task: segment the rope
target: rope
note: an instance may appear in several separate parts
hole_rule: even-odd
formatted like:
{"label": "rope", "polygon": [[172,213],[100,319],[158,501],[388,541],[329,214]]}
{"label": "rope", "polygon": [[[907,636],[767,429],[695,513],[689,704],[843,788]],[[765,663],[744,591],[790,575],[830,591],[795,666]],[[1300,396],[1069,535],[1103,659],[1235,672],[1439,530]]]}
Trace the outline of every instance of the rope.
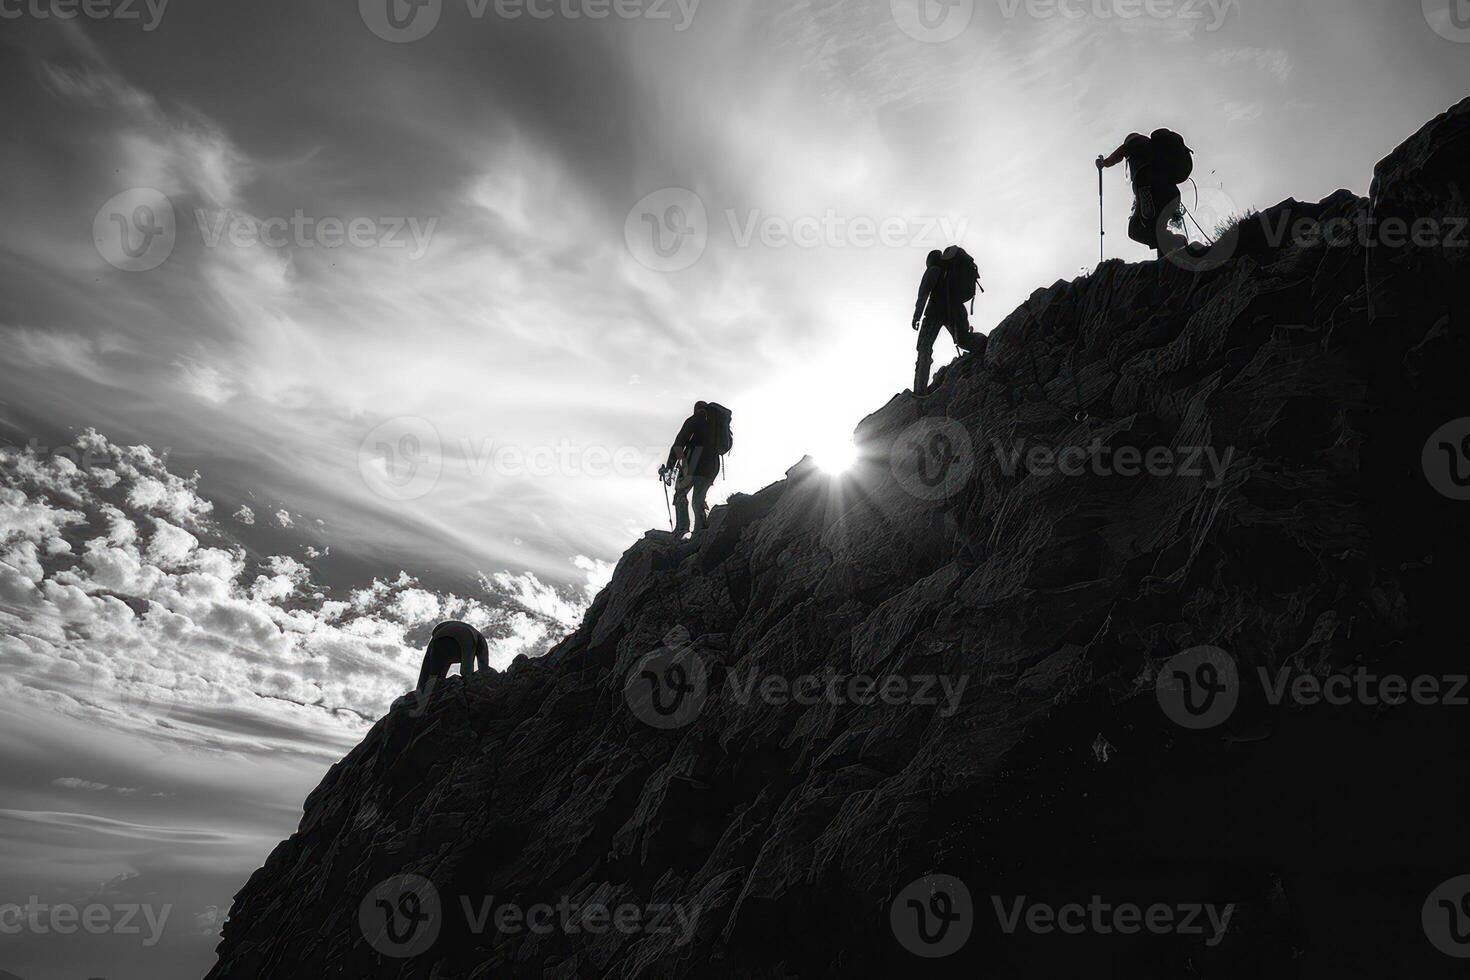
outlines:
{"label": "rope", "polygon": [[[1193,214],[1188,208],[1184,208],[1181,201],[1181,208],[1189,219],[1194,223],[1195,227],[1200,233],[1203,238],[1213,247],[1216,242],[1203,228]],[[1195,197],[1195,207],[1198,208],[1199,198],[1199,191],[1198,186],[1191,177],[1190,182],[1194,189]]]}

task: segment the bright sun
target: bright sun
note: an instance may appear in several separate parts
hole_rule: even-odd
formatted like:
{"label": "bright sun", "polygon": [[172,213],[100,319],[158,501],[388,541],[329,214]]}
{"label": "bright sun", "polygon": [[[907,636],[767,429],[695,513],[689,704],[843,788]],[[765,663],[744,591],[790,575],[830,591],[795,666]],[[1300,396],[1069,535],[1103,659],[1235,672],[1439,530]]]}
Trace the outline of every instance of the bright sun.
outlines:
{"label": "bright sun", "polygon": [[824,472],[834,475],[846,472],[857,460],[857,448],[850,439],[842,439],[826,447],[815,456],[817,464]]}

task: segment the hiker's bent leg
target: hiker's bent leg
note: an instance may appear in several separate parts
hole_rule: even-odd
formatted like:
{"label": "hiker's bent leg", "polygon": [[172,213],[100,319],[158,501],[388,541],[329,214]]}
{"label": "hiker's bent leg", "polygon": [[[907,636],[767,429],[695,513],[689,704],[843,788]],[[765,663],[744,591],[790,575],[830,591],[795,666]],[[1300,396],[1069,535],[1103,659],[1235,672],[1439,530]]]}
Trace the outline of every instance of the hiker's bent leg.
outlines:
{"label": "hiker's bent leg", "polygon": [[1177,186],[1161,185],[1152,189],[1152,197],[1156,205],[1155,232],[1157,248],[1160,258],[1188,245],[1188,237],[1174,230],[1172,224],[1181,214],[1181,196]]}
{"label": "hiker's bent leg", "polygon": [[927,389],[932,365],[933,347],[942,325],[936,321],[925,321],[919,334],[918,345],[918,358],[916,366],[915,383],[913,391],[915,395],[923,395]]}
{"label": "hiker's bent leg", "polygon": [[702,531],[707,527],[708,511],[708,506],[706,502],[707,493],[712,488],[713,478],[695,477],[693,483],[694,528],[696,532]]}
{"label": "hiker's bent leg", "polygon": [[688,531],[690,522],[689,515],[688,499],[692,483],[688,478],[681,478],[678,483],[673,501],[676,517],[675,534],[680,535]]}
{"label": "hiker's bent leg", "polygon": [[441,681],[446,678],[449,667],[452,662],[452,648],[450,657],[446,657],[446,641],[442,638],[436,638],[430,641],[426,650],[416,691],[420,693],[426,693],[432,679]]}

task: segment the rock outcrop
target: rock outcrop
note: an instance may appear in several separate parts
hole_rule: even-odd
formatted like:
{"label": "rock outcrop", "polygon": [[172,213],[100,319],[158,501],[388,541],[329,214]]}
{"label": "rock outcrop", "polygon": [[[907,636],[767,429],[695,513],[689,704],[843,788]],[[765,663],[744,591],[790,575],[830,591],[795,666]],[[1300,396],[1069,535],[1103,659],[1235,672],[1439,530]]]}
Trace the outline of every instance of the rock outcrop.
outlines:
{"label": "rock outcrop", "polygon": [[1467,343],[1470,254],[1470,99],[1425,128],[1380,164],[1368,200],[1342,190],[1316,205],[1290,201],[1244,221],[1204,259],[1101,267],[1091,276],[1041,289],[994,330],[984,364],[969,356],[941,372],[929,398],[897,397],[857,428],[862,462],[839,478],[802,462],[782,482],[718,508],[697,544],[648,538],[631,548],[579,629],[545,658],[399,702],[307,800],[303,822],[236,896],[212,978],[738,977],[964,975],[1181,977],[1446,976],[1463,967],[1436,933],[1442,885],[1470,871],[1465,805],[1467,664],[1461,604],[1470,567],[1470,420]]}

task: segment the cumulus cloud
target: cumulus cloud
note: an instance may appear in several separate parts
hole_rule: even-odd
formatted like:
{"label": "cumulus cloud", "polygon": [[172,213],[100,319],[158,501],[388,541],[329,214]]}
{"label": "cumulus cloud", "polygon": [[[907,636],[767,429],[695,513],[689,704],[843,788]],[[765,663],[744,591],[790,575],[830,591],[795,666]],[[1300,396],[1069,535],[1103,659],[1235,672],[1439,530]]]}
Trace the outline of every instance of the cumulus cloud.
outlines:
{"label": "cumulus cloud", "polygon": [[[340,593],[313,580],[311,566],[289,555],[253,556],[213,518],[214,504],[198,494],[199,475],[181,478],[149,447],[118,447],[91,429],[78,440],[115,462],[110,468],[78,468],[65,459],[25,451],[5,457],[0,475],[0,692],[29,697],[76,716],[207,747],[246,752],[319,743],[322,727],[350,740],[413,684],[429,628],[443,619],[461,619],[482,628],[493,641],[497,667],[519,655],[540,655],[579,621],[595,584],[606,580],[610,566],[581,556],[570,561],[589,578],[588,588],[555,588],[531,574],[496,573],[482,578],[483,595],[463,596],[430,589],[404,571]],[[55,786],[81,791],[125,791],[65,776]],[[276,522],[291,527],[289,515],[280,510]],[[308,559],[326,554],[307,546]]]}
{"label": "cumulus cloud", "polygon": [[236,521],[247,526],[254,526],[256,522],[256,518],[252,509],[246,505],[241,505],[233,516]]}

